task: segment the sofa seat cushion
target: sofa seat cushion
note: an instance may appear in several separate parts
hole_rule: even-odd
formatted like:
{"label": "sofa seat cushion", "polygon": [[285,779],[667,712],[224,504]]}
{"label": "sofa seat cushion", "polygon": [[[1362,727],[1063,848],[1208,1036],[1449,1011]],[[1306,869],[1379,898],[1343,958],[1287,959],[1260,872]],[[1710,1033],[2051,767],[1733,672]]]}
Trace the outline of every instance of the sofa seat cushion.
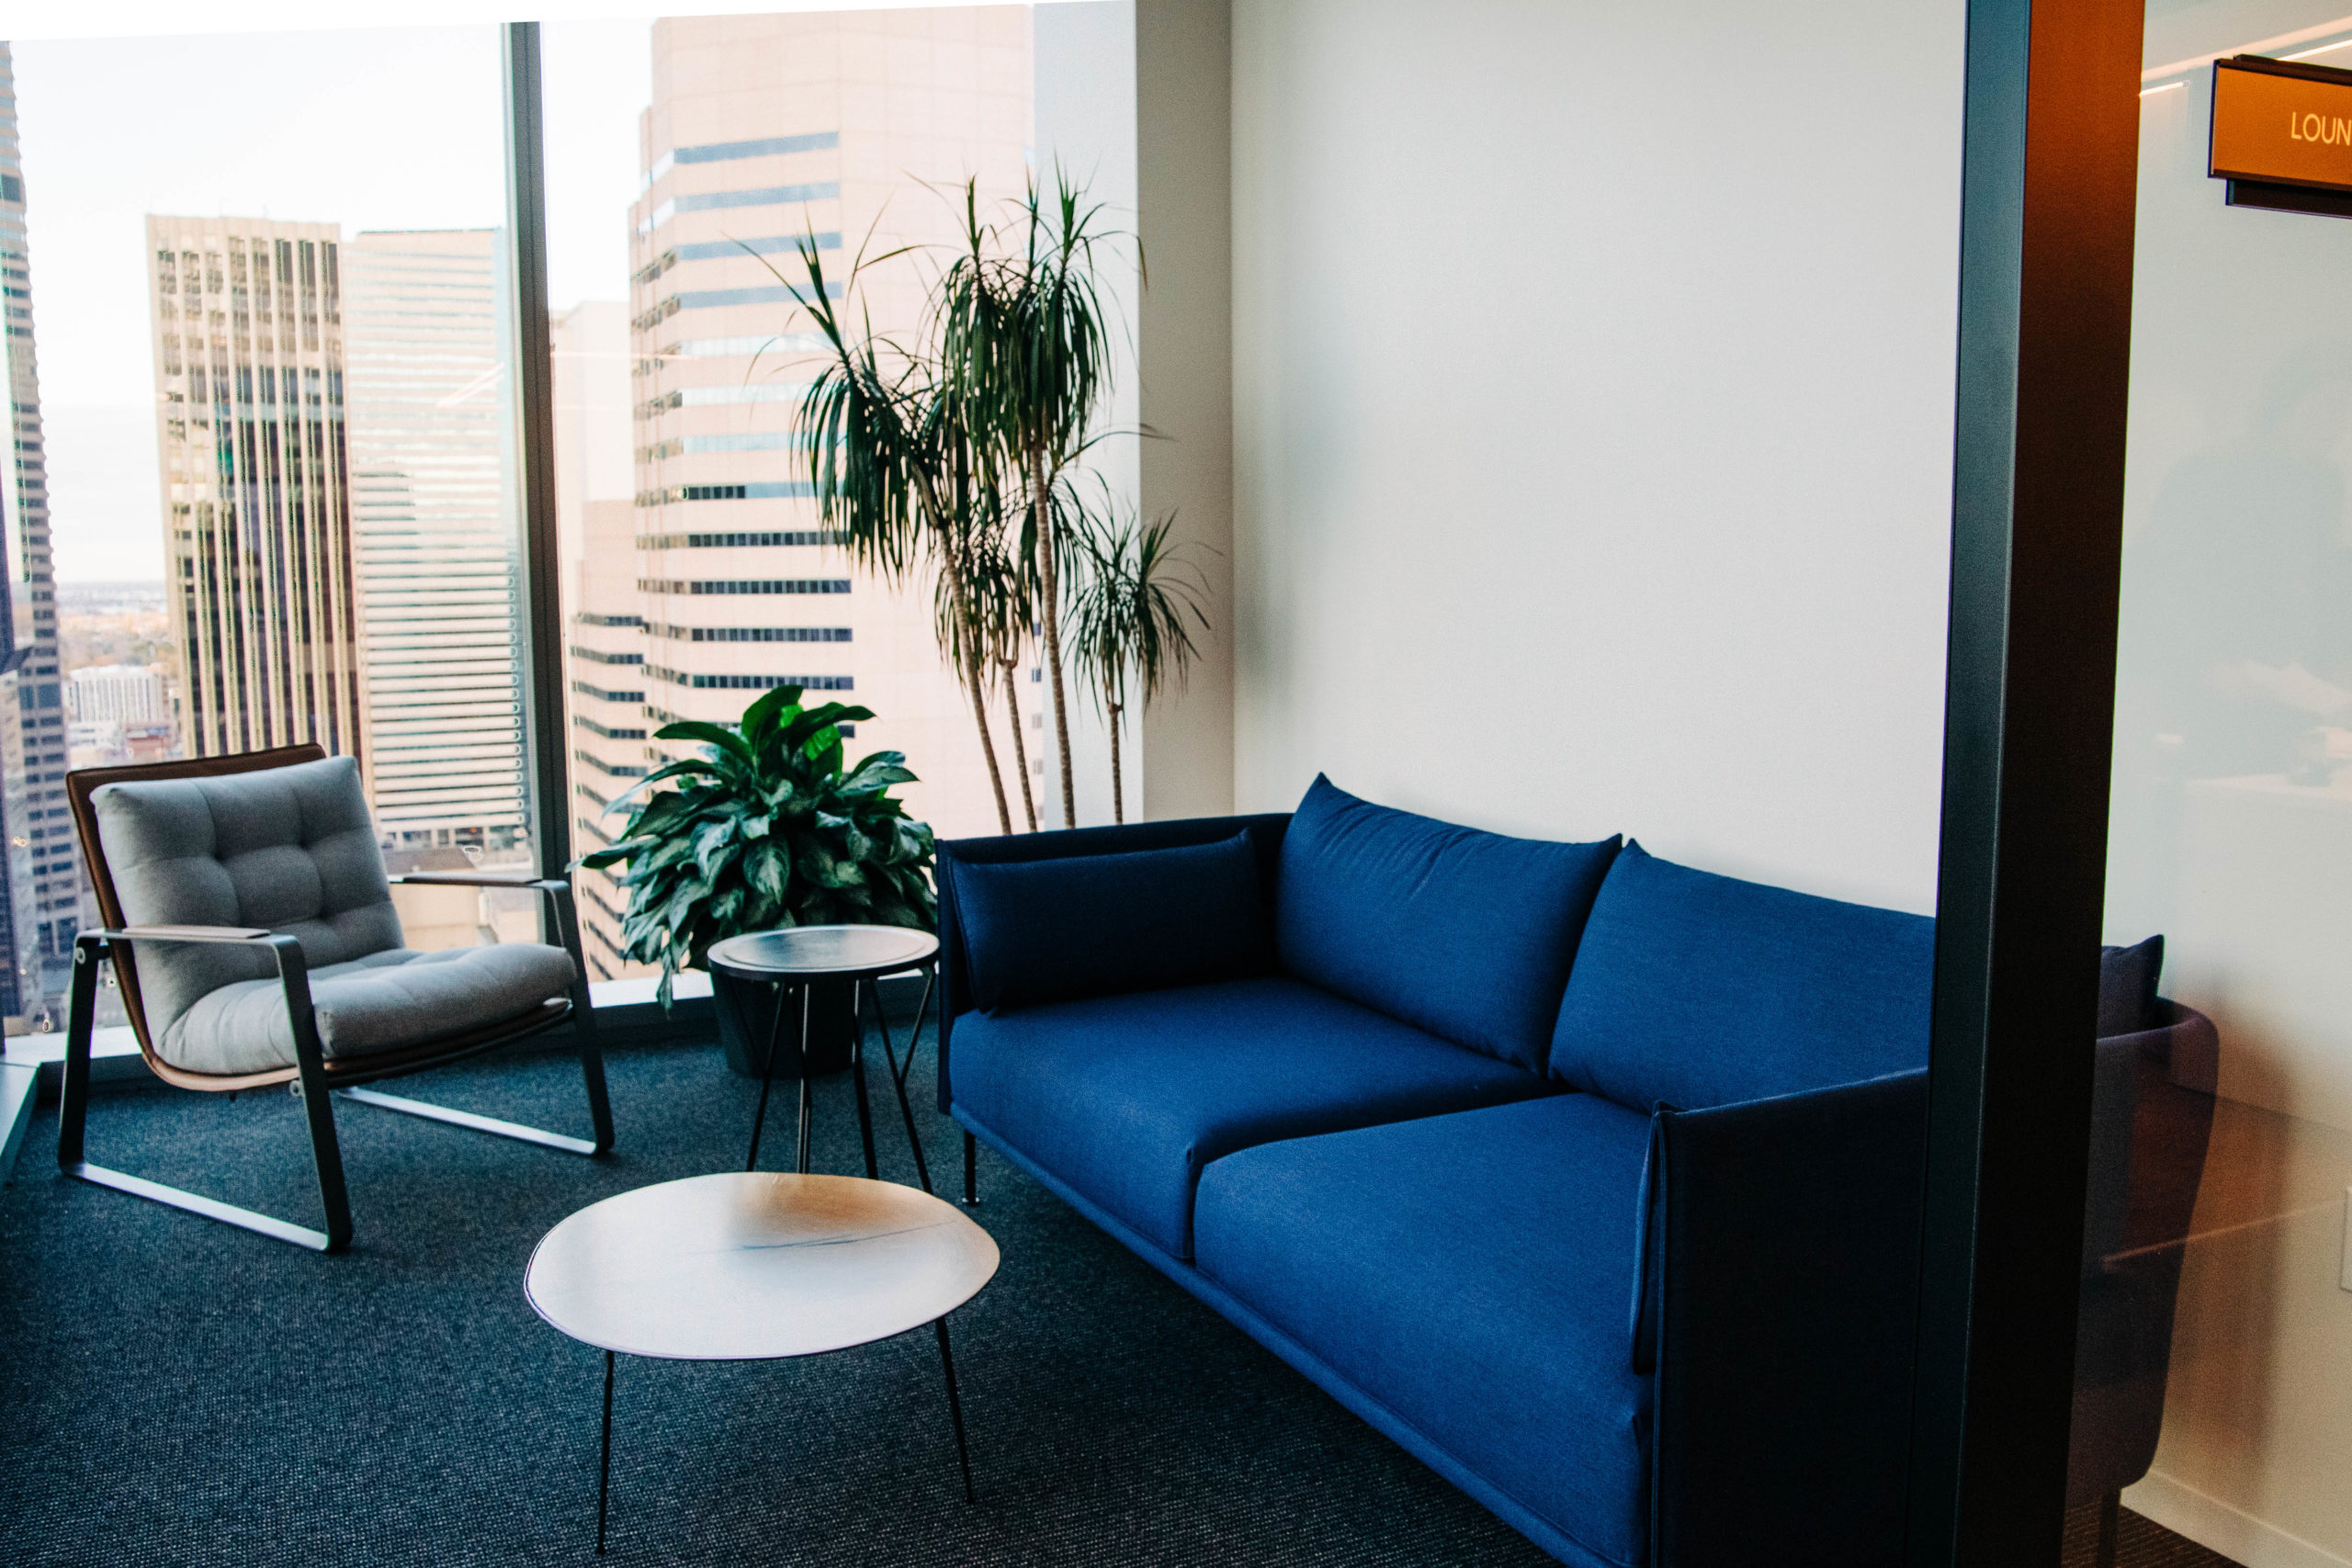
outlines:
{"label": "sofa seat cushion", "polygon": [[[568,991],[575,976],[571,959],[560,947],[531,943],[496,944],[426,952],[395,949],[311,970],[309,978],[322,1053],[329,1059],[356,1057],[423,1044],[522,1017]],[[185,1070],[221,1075],[263,1071],[296,1063],[292,1032],[278,979],[234,982],[202,996],[162,1032],[155,1047],[164,1060]]]}
{"label": "sofa seat cushion", "polygon": [[1174,1258],[1191,1256],[1193,1193],[1202,1167],[1231,1151],[1272,1140],[1493,1104],[1557,1091],[1538,1076],[1460,1047],[1292,979],[1268,976],[997,1013],[967,1013],[955,1020],[948,1072],[955,1106]]}
{"label": "sofa seat cushion", "polygon": [[1430,1439],[1605,1561],[1633,1565],[1645,1560],[1649,1381],[1630,1370],[1625,1324],[1635,1264],[1637,1200],[1650,1122],[1591,1096],[1570,1095],[1258,1146],[1214,1161],[1202,1175],[1195,1219],[1197,1265],[1206,1276]]}

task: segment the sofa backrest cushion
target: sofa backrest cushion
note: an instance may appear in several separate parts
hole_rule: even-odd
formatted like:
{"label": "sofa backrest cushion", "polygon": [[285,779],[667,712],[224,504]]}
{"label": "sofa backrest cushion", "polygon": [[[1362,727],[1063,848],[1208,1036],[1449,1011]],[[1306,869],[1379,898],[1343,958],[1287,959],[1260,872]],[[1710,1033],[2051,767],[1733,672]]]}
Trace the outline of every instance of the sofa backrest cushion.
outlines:
{"label": "sofa backrest cushion", "polygon": [[1561,996],[1589,908],[1621,840],[1577,844],[1513,839],[1366,803],[1318,776],[1293,818],[1283,845],[1276,897],[1276,945],[1283,967],[1309,983],[1458,1043],[1541,1072]]}
{"label": "sofa backrest cushion", "polygon": [[[200,777],[107,784],[90,796],[101,844],[126,923],[133,925],[202,925],[263,928],[296,936],[311,969],[401,947],[402,938],[356,760],[331,757],[278,768]],[[151,1038],[161,1039],[187,1007],[220,986],[276,976],[275,959],[268,951],[222,944],[134,943],[133,962]]]}
{"label": "sofa backrest cushion", "polygon": [[1571,1085],[1639,1111],[1661,1102],[1693,1111],[1853,1082],[1923,1066],[1928,1055],[1934,922],[1929,918],[1825,898],[1696,870],[1654,857],[1630,843],[1615,861],[1593,907],[1552,1041],[1550,1070]]}
{"label": "sofa backrest cushion", "polygon": [[953,880],[963,953],[974,1006],[986,1012],[1073,999],[1247,977],[1271,970],[1272,954],[1256,852],[1246,831],[1215,843],[995,864],[944,856],[941,863]]}
{"label": "sofa backrest cushion", "polygon": [[2161,1028],[2170,1021],[2159,999],[2158,989],[2164,957],[2164,938],[2160,933],[2131,946],[2104,946],[2101,951],[2100,981],[2097,1033],[2101,1039]]}

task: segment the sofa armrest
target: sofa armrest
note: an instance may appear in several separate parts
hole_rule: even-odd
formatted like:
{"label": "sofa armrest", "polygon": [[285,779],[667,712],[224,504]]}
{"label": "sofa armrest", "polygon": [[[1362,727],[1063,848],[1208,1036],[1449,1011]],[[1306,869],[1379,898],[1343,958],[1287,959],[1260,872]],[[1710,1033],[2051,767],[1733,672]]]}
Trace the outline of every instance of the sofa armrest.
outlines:
{"label": "sofa armrest", "polygon": [[1684,1113],[1661,1107],[1653,1122],[1653,1184],[1644,1271],[1657,1312],[1654,1464],[1656,1562],[1667,1565],[1741,1561],[1768,1540],[1777,1559],[1816,1565],[1883,1563],[1901,1560],[1923,1195],[1927,1078],[1924,1069],[1827,1089]]}
{"label": "sofa armrest", "polygon": [[1257,854],[1261,886],[1271,890],[1288,813],[1161,821],[942,841],[937,845],[937,873],[940,1002],[938,1030],[938,1104],[944,1113],[951,1105],[949,1062],[953,1020],[974,1005],[950,866],[953,861],[995,864],[1135,852],[1217,843],[1243,831],[1250,832]]}

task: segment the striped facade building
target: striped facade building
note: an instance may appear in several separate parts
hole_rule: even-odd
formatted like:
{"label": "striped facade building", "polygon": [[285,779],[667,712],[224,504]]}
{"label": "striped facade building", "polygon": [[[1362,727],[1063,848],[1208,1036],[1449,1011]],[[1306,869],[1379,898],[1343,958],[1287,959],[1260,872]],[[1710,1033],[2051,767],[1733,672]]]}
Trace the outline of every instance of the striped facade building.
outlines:
{"label": "striped facade building", "polygon": [[340,242],[337,225],[250,219],[149,216],[147,229],[167,600],[180,640],[186,678],[183,742],[189,756],[209,756],[314,740],[334,754],[360,752],[363,738],[356,597],[351,535]]}

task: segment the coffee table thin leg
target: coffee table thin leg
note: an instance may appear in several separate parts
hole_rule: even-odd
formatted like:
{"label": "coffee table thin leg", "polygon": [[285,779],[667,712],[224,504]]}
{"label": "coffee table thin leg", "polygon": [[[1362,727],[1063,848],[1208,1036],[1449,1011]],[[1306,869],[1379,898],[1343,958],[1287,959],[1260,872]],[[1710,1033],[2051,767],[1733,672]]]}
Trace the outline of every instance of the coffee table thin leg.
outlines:
{"label": "coffee table thin leg", "polygon": [[605,1543],[611,1454],[612,1413],[615,1369],[615,1353],[607,1349],[605,1354],[605,1371],[596,1554],[605,1555]]}
{"label": "coffee table thin leg", "polygon": [[[895,1046],[882,1006],[877,984],[876,987],[876,1011],[877,1025],[882,1034],[895,1090],[922,1190],[929,1194],[933,1190],[924,1151],[916,1129],[905,1087],[905,1074],[899,1070]],[[908,1067],[911,1069],[923,1009],[928,1007],[930,985],[927,981],[923,1005],[919,1009],[915,1034],[910,1034]]]}
{"label": "coffee table thin leg", "polygon": [[775,1008],[772,1013],[760,1094],[745,1170],[749,1173],[756,1168],[756,1160],[763,1127],[776,1054],[779,1047],[783,1013],[788,993],[786,987],[778,983]]}
{"label": "coffee table thin leg", "polygon": [[945,1317],[933,1320],[943,1367],[952,1423],[967,1504],[976,1502],[964,1424]]}
{"label": "coffee table thin leg", "polygon": [[881,1011],[878,987],[869,987],[866,982],[854,982],[854,1001],[853,1065],[854,1075],[854,1094],[867,1179],[878,1179],[875,1139],[868,1091],[865,1047],[866,1033],[863,1006],[870,987],[873,991],[876,1015]]}
{"label": "coffee table thin leg", "polygon": [[803,982],[798,1052],[799,1083],[799,1127],[796,1169],[803,1175],[811,1171],[811,1138],[813,1113],[813,1090],[809,1069],[809,1044],[810,1004],[813,986]]}

